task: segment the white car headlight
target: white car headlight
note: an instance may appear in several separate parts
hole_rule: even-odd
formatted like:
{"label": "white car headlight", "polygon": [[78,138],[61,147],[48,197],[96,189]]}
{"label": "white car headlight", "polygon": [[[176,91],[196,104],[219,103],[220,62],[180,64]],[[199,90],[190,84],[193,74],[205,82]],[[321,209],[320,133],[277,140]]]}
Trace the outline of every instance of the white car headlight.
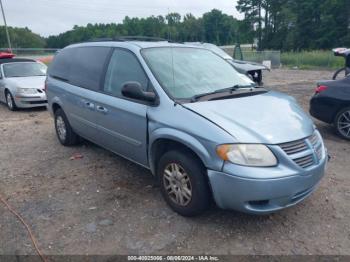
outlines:
{"label": "white car headlight", "polygon": [[36,94],[37,92],[38,91],[34,88],[17,88],[17,92],[23,94]]}
{"label": "white car headlight", "polygon": [[226,161],[229,161],[235,164],[246,166],[261,167],[269,167],[277,165],[277,160],[275,156],[267,146],[260,144],[227,144],[218,146],[216,151],[220,158]]}

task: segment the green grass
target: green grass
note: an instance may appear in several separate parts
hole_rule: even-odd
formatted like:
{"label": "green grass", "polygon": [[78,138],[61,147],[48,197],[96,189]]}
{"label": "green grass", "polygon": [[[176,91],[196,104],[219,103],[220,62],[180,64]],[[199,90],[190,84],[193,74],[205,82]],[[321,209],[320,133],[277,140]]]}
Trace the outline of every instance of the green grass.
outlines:
{"label": "green grass", "polygon": [[281,53],[281,60],[282,66],[288,67],[290,68],[297,67],[300,69],[335,69],[343,67],[345,62],[343,58],[339,57],[335,57],[331,51],[324,51],[318,50],[320,51],[315,51],[293,52],[285,52]]}

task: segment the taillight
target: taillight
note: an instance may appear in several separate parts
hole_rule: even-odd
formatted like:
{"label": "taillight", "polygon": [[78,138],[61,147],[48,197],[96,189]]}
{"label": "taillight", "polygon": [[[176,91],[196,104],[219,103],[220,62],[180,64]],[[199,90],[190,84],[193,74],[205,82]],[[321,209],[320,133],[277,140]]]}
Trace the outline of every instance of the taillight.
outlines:
{"label": "taillight", "polygon": [[315,90],[315,93],[318,94],[328,89],[328,86],[322,85],[318,86]]}

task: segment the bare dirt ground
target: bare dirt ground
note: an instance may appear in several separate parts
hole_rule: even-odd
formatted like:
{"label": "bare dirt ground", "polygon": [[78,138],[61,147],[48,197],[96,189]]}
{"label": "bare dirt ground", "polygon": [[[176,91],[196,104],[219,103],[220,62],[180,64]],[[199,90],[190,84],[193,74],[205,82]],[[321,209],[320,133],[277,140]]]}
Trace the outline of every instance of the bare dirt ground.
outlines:
{"label": "bare dirt ground", "polygon": [[[225,211],[213,208],[205,215],[191,219],[182,217],[171,211],[162,199],[158,188],[153,186],[153,178],[148,171],[97,146],[87,142],[79,146],[69,148],[61,146],[56,138],[52,119],[46,110],[24,110],[17,112],[9,112],[4,105],[0,105],[0,193],[25,219],[32,228],[41,248],[45,254],[213,254],[263,254],[272,255],[307,254],[350,255],[350,143],[340,139],[334,133],[331,127],[316,120],[316,124],[324,137],[326,145],[332,158],[326,175],[317,191],[309,198],[297,206],[269,216],[252,216],[230,211]],[[306,111],[317,79],[330,79],[331,71],[309,71],[275,70],[265,76],[265,84],[296,97]],[[23,227],[0,202],[0,254],[36,254],[27,233]],[[81,153],[85,158],[76,160],[69,160],[74,153]]]}

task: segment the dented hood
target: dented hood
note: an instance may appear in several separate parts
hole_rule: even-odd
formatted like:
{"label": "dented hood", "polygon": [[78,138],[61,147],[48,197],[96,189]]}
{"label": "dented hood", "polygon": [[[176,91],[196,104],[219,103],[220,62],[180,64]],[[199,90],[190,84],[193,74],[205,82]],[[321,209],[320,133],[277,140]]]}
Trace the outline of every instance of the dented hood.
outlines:
{"label": "dented hood", "polygon": [[253,143],[278,144],[297,140],[312,135],[314,128],[313,122],[307,114],[300,108],[295,99],[280,93],[271,91],[266,93],[245,97],[192,103],[184,104],[185,107],[213,122],[229,133],[240,143]]}

